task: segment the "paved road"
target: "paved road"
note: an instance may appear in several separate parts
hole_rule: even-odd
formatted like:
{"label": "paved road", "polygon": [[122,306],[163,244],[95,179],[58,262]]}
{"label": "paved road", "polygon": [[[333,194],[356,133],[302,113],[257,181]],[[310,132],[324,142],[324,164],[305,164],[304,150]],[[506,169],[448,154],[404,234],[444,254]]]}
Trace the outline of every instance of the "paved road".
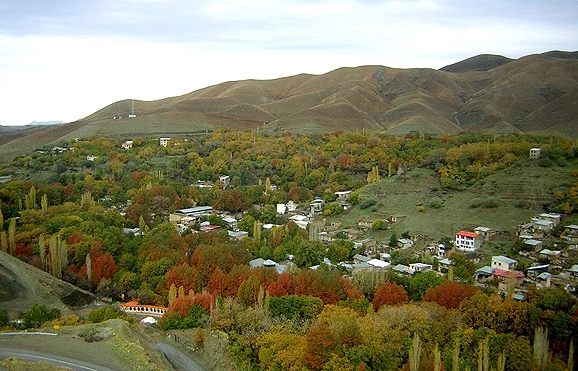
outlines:
{"label": "paved road", "polygon": [[57,366],[64,366],[76,371],[117,371],[98,365],[91,364],[86,362],[65,357],[41,352],[17,349],[5,348],[0,348],[0,358],[14,358],[34,362],[40,362],[40,361]]}
{"label": "paved road", "polygon": [[174,347],[162,342],[158,342],[157,346],[165,356],[174,368],[178,371],[206,371],[199,364],[183,353]]}

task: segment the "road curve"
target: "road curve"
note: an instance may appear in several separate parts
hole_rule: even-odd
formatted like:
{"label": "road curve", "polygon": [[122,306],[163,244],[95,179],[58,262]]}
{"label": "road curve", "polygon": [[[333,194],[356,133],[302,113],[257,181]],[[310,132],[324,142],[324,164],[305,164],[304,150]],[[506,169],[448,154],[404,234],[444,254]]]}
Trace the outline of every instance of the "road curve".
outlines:
{"label": "road curve", "polygon": [[25,350],[8,348],[0,348],[0,358],[14,358],[34,362],[43,362],[57,366],[64,366],[76,371],[119,371],[105,367],[78,360],[72,359],[67,357],[34,351]]}
{"label": "road curve", "polygon": [[157,346],[171,364],[175,370],[180,371],[205,371],[205,369],[196,362],[176,348],[167,344],[162,342],[158,342]]}

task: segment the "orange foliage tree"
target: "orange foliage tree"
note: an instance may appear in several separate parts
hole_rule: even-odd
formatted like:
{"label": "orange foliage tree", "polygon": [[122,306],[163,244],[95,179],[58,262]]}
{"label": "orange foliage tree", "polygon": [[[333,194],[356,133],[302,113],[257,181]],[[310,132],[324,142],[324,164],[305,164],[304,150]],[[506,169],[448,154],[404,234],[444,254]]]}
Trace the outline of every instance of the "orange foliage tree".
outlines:
{"label": "orange foliage tree", "polygon": [[443,284],[437,287],[428,289],[422,299],[423,301],[434,302],[448,309],[457,309],[464,300],[468,299],[476,294],[478,291],[471,286],[452,281]]}
{"label": "orange foliage tree", "polygon": [[306,350],[304,362],[310,370],[321,370],[331,354],[336,350],[336,344],[335,337],[330,327],[326,324],[321,323],[312,327],[305,337],[306,341]]}
{"label": "orange foliage tree", "polygon": [[175,284],[177,288],[182,286],[185,293],[188,293],[191,289],[195,292],[200,292],[202,287],[201,286],[200,276],[197,270],[186,262],[176,266],[169,270],[165,275],[166,285],[167,289],[170,288],[171,284]]}
{"label": "orange foliage tree", "polygon": [[377,311],[382,306],[386,304],[389,305],[395,305],[404,304],[408,302],[409,298],[406,291],[401,285],[394,283],[389,282],[385,282],[377,290],[372,303],[374,311]]}

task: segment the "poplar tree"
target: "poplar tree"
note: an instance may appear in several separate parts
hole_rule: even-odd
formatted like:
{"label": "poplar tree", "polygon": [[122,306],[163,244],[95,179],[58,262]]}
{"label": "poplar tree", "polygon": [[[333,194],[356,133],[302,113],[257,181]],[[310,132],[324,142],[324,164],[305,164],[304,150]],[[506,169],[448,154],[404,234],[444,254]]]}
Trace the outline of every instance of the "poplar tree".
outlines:
{"label": "poplar tree", "polygon": [[420,337],[418,333],[416,332],[415,331],[412,343],[412,347],[410,349],[409,357],[409,361],[410,371],[418,371],[419,369],[419,365],[421,357],[422,348],[421,347]]}
{"label": "poplar tree", "polygon": [[45,242],[45,238],[44,234],[43,234],[39,236],[39,253],[43,269],[45,272],[48,268],[48,263],[46,247]]}
{"label": "poplar tree", "polygon": [[15,240],[16,228],[16,219],[11,217],[8,231],[9,247],[9,253],[14,256],[16,244]]}
{"label": "poplar tree", "polygon": [[548,342],[548,329],[541,326],[536,326],[534,335],[533,352],[534,359],[538,370],[543,370],[546,365],[548,357],[548,349],[549,345]]}
{"label": "poplar tree", "polygon": [[172,305],[177,298],[177,289],[175,284],[173,283],[172,283],[169,290],[168,299],[169,307],[172,306]]}
{"label": "poplar tree", "polygon": [[7,235],[5,231],[2,231],[0,234],[0,242],[2,251],[7,252],[8,252],[8,248]]}
{"label": "poplar tree", "polygon": [[44,193],[41,199],[41,210],[45,213],[47,212],[48,206],[48,200],[47,195],[48,194]]}
{"label": "poplar tree", "polygon": [[91,282],[92,278],[91,259],[90,254],[89,252],[86,256],[85,260],[87,276],[89,283]]}

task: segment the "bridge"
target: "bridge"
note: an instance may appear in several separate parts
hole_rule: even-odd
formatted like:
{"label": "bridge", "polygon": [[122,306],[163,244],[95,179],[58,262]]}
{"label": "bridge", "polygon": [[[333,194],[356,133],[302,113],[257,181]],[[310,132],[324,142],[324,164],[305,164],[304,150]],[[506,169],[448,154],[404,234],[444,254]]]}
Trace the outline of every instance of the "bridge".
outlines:
{"label": "bridge", "polygon": [[151,305],[142,305],[135,301],[119,304],[120,310],[126,313],[133,314],[144,315],[156,317],[162,317],[166,312],[169,308]]}

